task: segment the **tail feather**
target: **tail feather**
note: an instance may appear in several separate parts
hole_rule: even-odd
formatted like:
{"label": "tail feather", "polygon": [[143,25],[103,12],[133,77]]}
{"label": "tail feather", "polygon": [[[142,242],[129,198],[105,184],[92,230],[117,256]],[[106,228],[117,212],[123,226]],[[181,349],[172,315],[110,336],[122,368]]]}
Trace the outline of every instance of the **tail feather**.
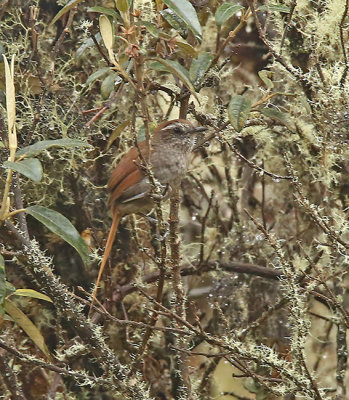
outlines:
{"label": "tail feather", "polygon": [[89,312],[91,313],[94,304],[96,300],[96,296],[98,291],[98,287],[100,283],[103,271],[110,254],[116,235],[117,230],[121,217],[121,215],[116,211],[114,211],[113,215],[113,219],[106,245],[102,261],[99,271],[94,291],[92,297],[92,299]]}

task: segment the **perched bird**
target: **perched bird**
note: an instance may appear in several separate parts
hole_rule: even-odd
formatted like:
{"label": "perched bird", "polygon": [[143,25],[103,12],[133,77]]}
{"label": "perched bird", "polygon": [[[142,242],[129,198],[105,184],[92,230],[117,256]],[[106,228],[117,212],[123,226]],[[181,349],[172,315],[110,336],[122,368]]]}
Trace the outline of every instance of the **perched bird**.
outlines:
{"label": "perched bird", "polygon": [[121,159],[112,172],[108,185],[108,189],[110,193],[108,205],[111,209],[113,218],[104,253],[91,303],[91,309],[95,300],[102,273],[110,254],[120,220],[124,215],[135,213],[148,213],[155,205],[154,194],[152,194],[152,186],[146,171],[142,166],[142,159],[147,162],[155,179],[163,186],[163,199],[170,197],[173,188],[177,187],[188,169],[191,153],[197,142],[197,135],[205,131],[205,127],[195,127],[190,121],[181,119],[162,122],[152,133],[150,149],[146,141],[139,143],[137,147],[132,147]]}

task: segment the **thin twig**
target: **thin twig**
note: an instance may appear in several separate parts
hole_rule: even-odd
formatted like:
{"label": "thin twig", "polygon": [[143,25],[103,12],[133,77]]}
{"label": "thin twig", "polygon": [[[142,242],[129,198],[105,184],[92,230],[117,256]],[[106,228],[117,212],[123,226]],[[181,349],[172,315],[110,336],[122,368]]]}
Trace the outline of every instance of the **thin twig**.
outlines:
{"label": "thin twig", "polygon": [[[27,400],[23,393],[22,389],[17,379],[17,375],[14,370],[10,365],[10,360],[8,356],[0,352],[0,373],[7,388],[11,394],[11,400]],[[0,340],[0,348],[1,346],[1,342]]]}
{"label": "thin twig", "polygon": [[250,167],[259,171],[263,174],[268,176],[272,178],[272,179],[281,180],[292,180],[292,176],[288,175],[288,176],[279,175],[268,171],[249,160],[240,153],[236,147],[228,142],[226,142],[231,150],[240,158],[247,163]]}
{"label": "thin twig", "polygon": [[205,235],[206,226],[208,217],[209,214],[211,209],[212,203],[215,193],[212,189],[206,212],[203,218],[202,217],[201,226],[200,250],[199,261],[199,265],[203,263],[204,259]]}
{"label": "thin twig", "polygon": [[[79,381],[86,382],[84,383],[88,384],[89,380],[91,385],[102,384],[108,387],[115,389],[116,387],[109,380],[92,376],[79,372],[74,371],[51,364],[38,359],[31,355],[27,355],[7,345],[4,341],[0,339],[0,347],[12,354],[22,361],[28,363],[38,366],[45,369],[59,373],[60,375],[72,377]],[[20,399],[20,397],[17,398]]]}

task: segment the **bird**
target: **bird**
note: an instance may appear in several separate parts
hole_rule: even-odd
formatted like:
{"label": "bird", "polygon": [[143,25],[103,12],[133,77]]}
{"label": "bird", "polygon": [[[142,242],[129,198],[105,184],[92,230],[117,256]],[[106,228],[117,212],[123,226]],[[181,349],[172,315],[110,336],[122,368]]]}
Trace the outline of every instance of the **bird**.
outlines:
{"label": "bird", "polygon": [[198,136],[208,129],[202,126],[195,127],[189,120],[180,119],[161,122],[152,133],[150,144],[145,140],[130,149],[120,160],[112,172],[108,184],[109,197],[108,205],[112,213],[112,221],[97,279],[91,302],[90,311],[93,307],[104,268],[109,257],[121,218],[129,214],[146,214],[154,207],[156,202],[152,184],[149,178],[149,174],[142,164],[145,160],[151,172],[163,189],[162,200],[170,197],[173,189],[179,186],[181,180],[186,173],[189,165],[192,151],[197,144]]}

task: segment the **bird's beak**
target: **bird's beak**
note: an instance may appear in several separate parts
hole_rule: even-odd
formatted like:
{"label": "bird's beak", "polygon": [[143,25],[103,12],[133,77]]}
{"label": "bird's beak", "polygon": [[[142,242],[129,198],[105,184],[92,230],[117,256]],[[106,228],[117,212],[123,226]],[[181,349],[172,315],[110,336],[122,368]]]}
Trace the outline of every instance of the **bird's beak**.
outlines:
{"label": "bird's beak", "polygon": [[202,126],[199,126],[194,128],[193,129],[192,131],[189,132],[193,134],[196,133],[201,133],[206,131],[207,129],[207,128]]}

